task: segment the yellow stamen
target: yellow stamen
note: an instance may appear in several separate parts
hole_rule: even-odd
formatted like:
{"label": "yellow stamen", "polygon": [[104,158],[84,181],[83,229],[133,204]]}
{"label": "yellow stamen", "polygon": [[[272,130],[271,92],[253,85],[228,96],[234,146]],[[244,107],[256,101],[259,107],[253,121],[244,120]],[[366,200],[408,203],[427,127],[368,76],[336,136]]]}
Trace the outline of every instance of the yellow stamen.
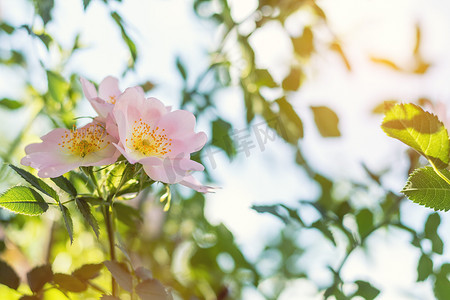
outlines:
{"label": "yellow stamen", "polygon": [[171,150],[172,140],[167,138],[167,134],[164,134],[164,129],[160,130],[157,126],[154,130],[151,126],[140,119],[140,120],[134,122],[133,130],[130,136],[126,139],[127,147],[134,150],[147,157],[150,156],[165,157]]}
{"label": "yellow stamen", "polygon": [[75,125],[67,134],[61,136],[61,143],[57,144],[67,152],[73,155],[79,156],[83,158],[87,155],[93,152],[99,151],[105,148],[110,142],[104,143],[104,141],[107,136],[108,135],[103,127],[98,124],[90,124],[89,126],[77,129],[76,129]]}

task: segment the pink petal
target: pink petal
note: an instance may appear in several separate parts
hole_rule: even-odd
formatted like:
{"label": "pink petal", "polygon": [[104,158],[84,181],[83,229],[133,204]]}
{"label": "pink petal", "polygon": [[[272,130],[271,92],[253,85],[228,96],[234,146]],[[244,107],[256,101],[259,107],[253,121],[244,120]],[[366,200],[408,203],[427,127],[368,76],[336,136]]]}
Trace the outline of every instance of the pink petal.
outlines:
{"label": "pink petal", "polygon": [[196,178],[191,175],[188,175],[181,181],[179,183],[187,187],[195,190],[202,193],[206,193],[213,192],[214,190],[214,188],[209,186],[205,186],[200,183]]}
{"label": "pink petal", "polygon": [[84,78],[80,76],[80,80],[82,85],[83,92],[87,99],[89,100],[97,97],[97,92],[95,87],[94,84],[93,84]]}
{"label": "pink petal", "polygon": [[107,101],[112,97],[116,98],[117,97],[121,94],[121,92],[119,88],[118,79],[114,77],[111,76],[105,77],[99,85],[99,97],[104,100]]}

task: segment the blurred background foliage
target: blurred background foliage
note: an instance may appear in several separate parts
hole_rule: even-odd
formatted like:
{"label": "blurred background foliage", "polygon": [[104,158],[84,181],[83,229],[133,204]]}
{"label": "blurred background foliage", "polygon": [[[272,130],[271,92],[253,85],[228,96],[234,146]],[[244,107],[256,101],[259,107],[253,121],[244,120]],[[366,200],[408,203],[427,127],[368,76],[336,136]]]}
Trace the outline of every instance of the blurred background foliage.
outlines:
{"label": "blurred background foliage", "polygon": [[[321,102],[309,107],[309,111],[297,111],[291,103],[291,96],[301,90],[304,82],[308,80],[305,70],[313,57],[324,52],[333,52],[341,59],[343,68],[352,73],[352,64],[339,37],[333,34],[327,39],[315,36],[318,28],[333,31],[318,0],[260,0],[254,11],[245,20],[234,20],[228,0],[193,0],[191,5],[197,19],[217,32],[217,42],[214,49],[209,49],[209,61],[200,65],[205,66],[202,72],[190,72],[182,54],[172,60],[182,84],[179,90],[179,107],[192,111],[200,124],[208,124],[210,144],[194,157],[201,162],[208,157],[207,151],[220,151],[231,160],[240,152],[245,152],[246,144],[235,136],[240,130],[220,109],[218,94],[231,87],[239,90],[245,108],[244,117],[249,131],[262,122],[267,126],[265,133],[278,135],[290,147],[291,162],[306,173],[311,183],[319,189],[316,199],[300,199],[293,194],[294,202],[274,198],[272,204],[254,204],[251,209],[280,221],[283,225],[276,238],[268,242],[256,256],[250,259],[235,240],[233,232],[223,224],[212,224],[205,215],[205,195],[174,189],[172,208],[166,213],[158,200],[165,188],[154,184],[136,198],[116,204],[118,238],[121,246],[120,259],[150,269],[154,277],[173,290],[174,299],[241,299],[249,288],[262,299],[290,299],[283,293],[297,281],[307,281],[317,287],[311,299],[373,299],[383,296],[383,290],[368,278],[345,278],[342,274],[349,259],[356,250],[370,251],[369,239],[377,232],[402,231],[409,235],[410,246],[421,253],[417,265],[417,282],[427,281],[437,299],[446,299],[450,295],[449,262],[444,256],[444,243],[438,231],[441,220],[440,214],[431,212],[422,229],[418,231],[404,223],[401,206],[405,198],[385,184],[384,177],[390,171],[376,172],[362,164],[365,174],[361,180],[337,180],[319,172],[304,154],[301,141],[304,136],[304,127],[315,126],[323,139],[339,139],[341,135],[339,115]],[[22,4],[34,13],[29,23],[17,24],[0,18],[0,71],[19,73],[24,83],[17,99],[0,94],[0,107],[5,118],[1,131],[1,158],[3,162],[17,164],[27,143],[37,139],[35,132],[43,134],[54,126],[70,128],[77,122],[75,112],[84,100],[79,81],[83,73],[72,73],[66,66],[84,47],[82,26],[69,44],[61,43],[53,31],[47,30],[55,17],[54,5],[64,1],[45,0],[29,0]],[[0,286],[1,299],[16,299],[29,292],[26,273],[37,266],[51,264],[53,271],[68,274],[86,264],[97,264],[107,259],[106,241],[101,224],[99,241],[74,206],[68,206],[74,220],[74,242],[71,246],[60,215],[50,210],[42,217],[23,217],[0,210],[1,258],[17,272],[23,284],[16,290]],[[289,64],[282,67],[288,70],[283,78],[273,75],[270,69],[258,64],[250,37],[270,24],[276,23],[283,28],[289,18],[300,13],[307,16],[309,21],[300,32],[285,31],[294,54]],[[124,18],[120,10],[123,0],[82,0],[83,10],[88,11],[95,2],[110,16],[112,23],[105,25],[104,31],[119,30],[122,48],[128,52],[128,61],[123,62],[122,76],[127,76],[135,71],[145,50],[137,47],[134,22]],[[431,65],[421,54],[421,27],[417,25],[411,65],[403,66],[386,58],[372,56],[371,62],[400,73],[425,74]],[[304,259],[310,245],[300,243],[300,235],[311,230],[326,248],[333,248],[334,258],[319,266],[308,266]],[[0,175],[2,190],[23,181],[3,164]],[[71,299],[97,299],[101,293],[91,285],[89,289],[80,293],[68,290],[66,294]],[[404,170],[404,176],[421,163],[416,152],[406,151],[409,167]],[[100,277],[93,280],[94,286],[109,290],[108,277],[103,267]],[[133,84],[142,86],[149,95],[158,83],[150,79]],[[69,175],[70,180],[80,189],[86,189],[85,178]],[[311,268],[326,273],[326,280],[316,281],[309,274]],[[44,299],[61,299],[63,295],[49,286]],[[206,179],[214,182],[214,168],[207,168]],[[38,54],[23,48],[24,43],[32,44]],[[383,112],[383,102],[373,110],[375,114]],[[371,198],[370,206],[360,198]],[[165,28],[144,28],[144,32]],[[277,189],[275,185],[260,188]]]}

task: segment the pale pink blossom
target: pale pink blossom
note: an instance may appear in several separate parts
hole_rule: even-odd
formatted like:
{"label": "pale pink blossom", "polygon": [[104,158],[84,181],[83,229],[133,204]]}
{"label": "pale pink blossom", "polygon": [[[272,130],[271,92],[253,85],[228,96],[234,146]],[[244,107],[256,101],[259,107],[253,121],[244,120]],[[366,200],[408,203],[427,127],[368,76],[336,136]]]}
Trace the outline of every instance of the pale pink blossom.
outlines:
{"label": "pale pink blossom", "polygon": [[[94,109],[104,121],[112,111],[115,103],[119,97],[122,93],[119,88],[118,79],[112,76],[108,76],[101,81],[98,88],[98,93],[94,85],[94,84],[83,78],[79,78],[81,82],[83,91],[86,97],[89,101]],[[132,87],[144,96],[144,92],[142,88],[138,86]]]}
{"label": "pale pink blossom", "polygon": [[120,142],[115,146],[131,164],[139,163],[143,165],[144,170],[151,179],[171,184],[176,183],[182,184],[201,192],[208,192],[209,188],[202,185],[192,177],[191,172],[205,170],[201,164],[190,159],[190,154],[199,150],[204,146],[207,138],[204,132],[194,132],[196,122],[195,117],[192,113],[182,110],[170,111],[162,102],[155,98],[146,98],[137,89],[127,89],[119,98],[113,110],[113,115],[117,125]]}
{"label": "pale pink blossom", "polygon": [[59,128],[53,130],[41,138],[42,143],[36,143],[28,145],[25,149],[26,155],[21,161],[21,164],[32,167],[38,170],[38,176],[44,178],[53,177],[57,177],[69,171],[81,166],[98,166],[107,165],[115,162],[121,153],[112,144],[118,141],[107,133],[104,124],[94,121],[80,128],[71,130]]}

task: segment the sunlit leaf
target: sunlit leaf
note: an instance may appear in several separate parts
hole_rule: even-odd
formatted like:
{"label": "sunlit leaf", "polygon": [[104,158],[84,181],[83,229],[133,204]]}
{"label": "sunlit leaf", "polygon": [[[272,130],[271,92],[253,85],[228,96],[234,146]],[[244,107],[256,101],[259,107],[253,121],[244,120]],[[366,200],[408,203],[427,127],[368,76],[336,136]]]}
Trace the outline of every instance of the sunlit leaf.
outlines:
{"label": "sunlit leaf", "polygon": [[[442,210],[446,211],[450,209],[450,185],[445,181],[430,167],[425,167],[423,168],[417,169],[412,173],[408,179],[408,181],[402,191],[408,198],[414,202],[427,207],[432,208],[435,210]],[[450,172],[444,169],[440,172],[449,179],[450,177]]]}
{"label": "sunlit leaf", "polygon": [[348,71],[351,71],[352,69],[349,61],[341,46],[339,42],[335,41],[330,45],[330,49],[338,53],[341,58],[343,61]]}
{"label": "sunlit leaf", "polygon": [[134,208],[128,205],[119,202],[115,202],[113,206],[115,215],[116,215],[118,220],[124,224],[131,228],[136,228],[137,223],[143,220],[142,219],[140,212]]}
{"label": "sunlit leaf", "polygon": [[104,261],[104,264],[108,269],[117,282],[121,287],[129,292],[132,292],[133,288],[132,283],[132,277],[126,266],[117,262],[113,261]]}
{"label": "sunlit leaf", "polygon": [[53,282],[57,284],[61,289],[71,292],[78,293],[85,291],[87,288],[87,284],[81,281],[76,277],[71,275],[59,273],[55,273],[53,276]]}
{"label": "sunlit leaf", "polygon": [[313,45],[314,38],[313,33],[311,29],[311,27],[305,27],[303,33],[300,37],[297,37],[291,38],[294,49],[295,52],[299,55],[303,57],[309,57],[312,53],[314,50],[314,43]]}
{"label": "sunlit leaf", "polygon": [[276,100],[279,107],[279,122],[269,122],[273,120],[266,120],[269,126],[273,126],[277,131],[280,136],[286,141],[294,145],[296,145],[299,139],[303,137],[303,125],[302,121],[290,103],[284,97]]}
{"label": "sunlit leaf", "polygon": [[66,97],[69,89],[69,85],[67,81],[59,74],[56,73],[52,71],[47,71],[48,89],[49,92],[52,98],[57,102],[62,103]]}
{"label": "sunlit leaf", "polygon": [[22,186],[16,186],[11,188],[4,193],[0,197],[0,207],[2,207],[13,212],[21,214],[33,216],[43,214],[47,210],[49,206],[44,200],[41,195],[34,190],[30,188]]}
{"label": "sunlit leaf", "polygon": [[292,67],[289,74],[287,76],[282,82],[282,88],[287,91],[296,91],[300,88],[302,81],[303,77],[303,73],[301,69],[298,67]]}
{"label": "sunlit leaf", "polygon": [[83,5],[85,11],[91,2],[91,0],[83,0]]}
{"label": "sunlit leaf", "polygon": [[36,292],[40,291],[47,282],[51,282],[53,278],[53,273],[50,265],[45,265],[37,267],[36,267],[27,273],[27,278],[31,291]]}
{"label": "sunlit leaf", "polygon": [[334,111],[329,108],[325,106],[311,106],[314,115],[314,119],[317,127],[320,133],[324,137],[337,137],[341,135],[339,128],[339,119],[337,115]]}
{"label": "sunlit leaf", "polygon": [[382,124],[382,128],[389,136],[397,139],[408,145],[426,157],[431,162],[435,164],[437,168],[444,168],[448,166],[449,162],[449,137],[446,129],[443,123],[434,115],[413,104],[397,104],[390,109],[386,114]]}
{"label": "sunlit leaf", "polygon": [[257,69],[253,72],[255,72],[256,79],[255,84],[257,84],[259,86],[265,86],[270,88],[274,88],[278,86],[277,84],[270,73],[267,69]]}
{"label": "sunlit leaf", "polygon": [[7,286],[12,289],[16,289],[15,290],[19,287],[20,283],[20,279],[14,270],[7,263],[2,260],[0,260],[0,284],[6,285]]}
{"label": "sunlit leaf", "polygon": [[116,23],[119,27],[121,32],[122,38],[128,47],[130,54],[132,58],[132,63],[131,61],[130,67],[133,68],[135,63],[137,59],[137,55],[138,55],[136,46],[134,42],[130,37],[128,33],[125,28],[123,19],[122,18],[117,12],[111,12],[111,16]]}
{"label": "sunlit leaf", "polygon": [[377,105],[372,109],[372,113],[375,114],[384,114],[388,111],[396,104],[400,101],[396,100],[385,100]]}

